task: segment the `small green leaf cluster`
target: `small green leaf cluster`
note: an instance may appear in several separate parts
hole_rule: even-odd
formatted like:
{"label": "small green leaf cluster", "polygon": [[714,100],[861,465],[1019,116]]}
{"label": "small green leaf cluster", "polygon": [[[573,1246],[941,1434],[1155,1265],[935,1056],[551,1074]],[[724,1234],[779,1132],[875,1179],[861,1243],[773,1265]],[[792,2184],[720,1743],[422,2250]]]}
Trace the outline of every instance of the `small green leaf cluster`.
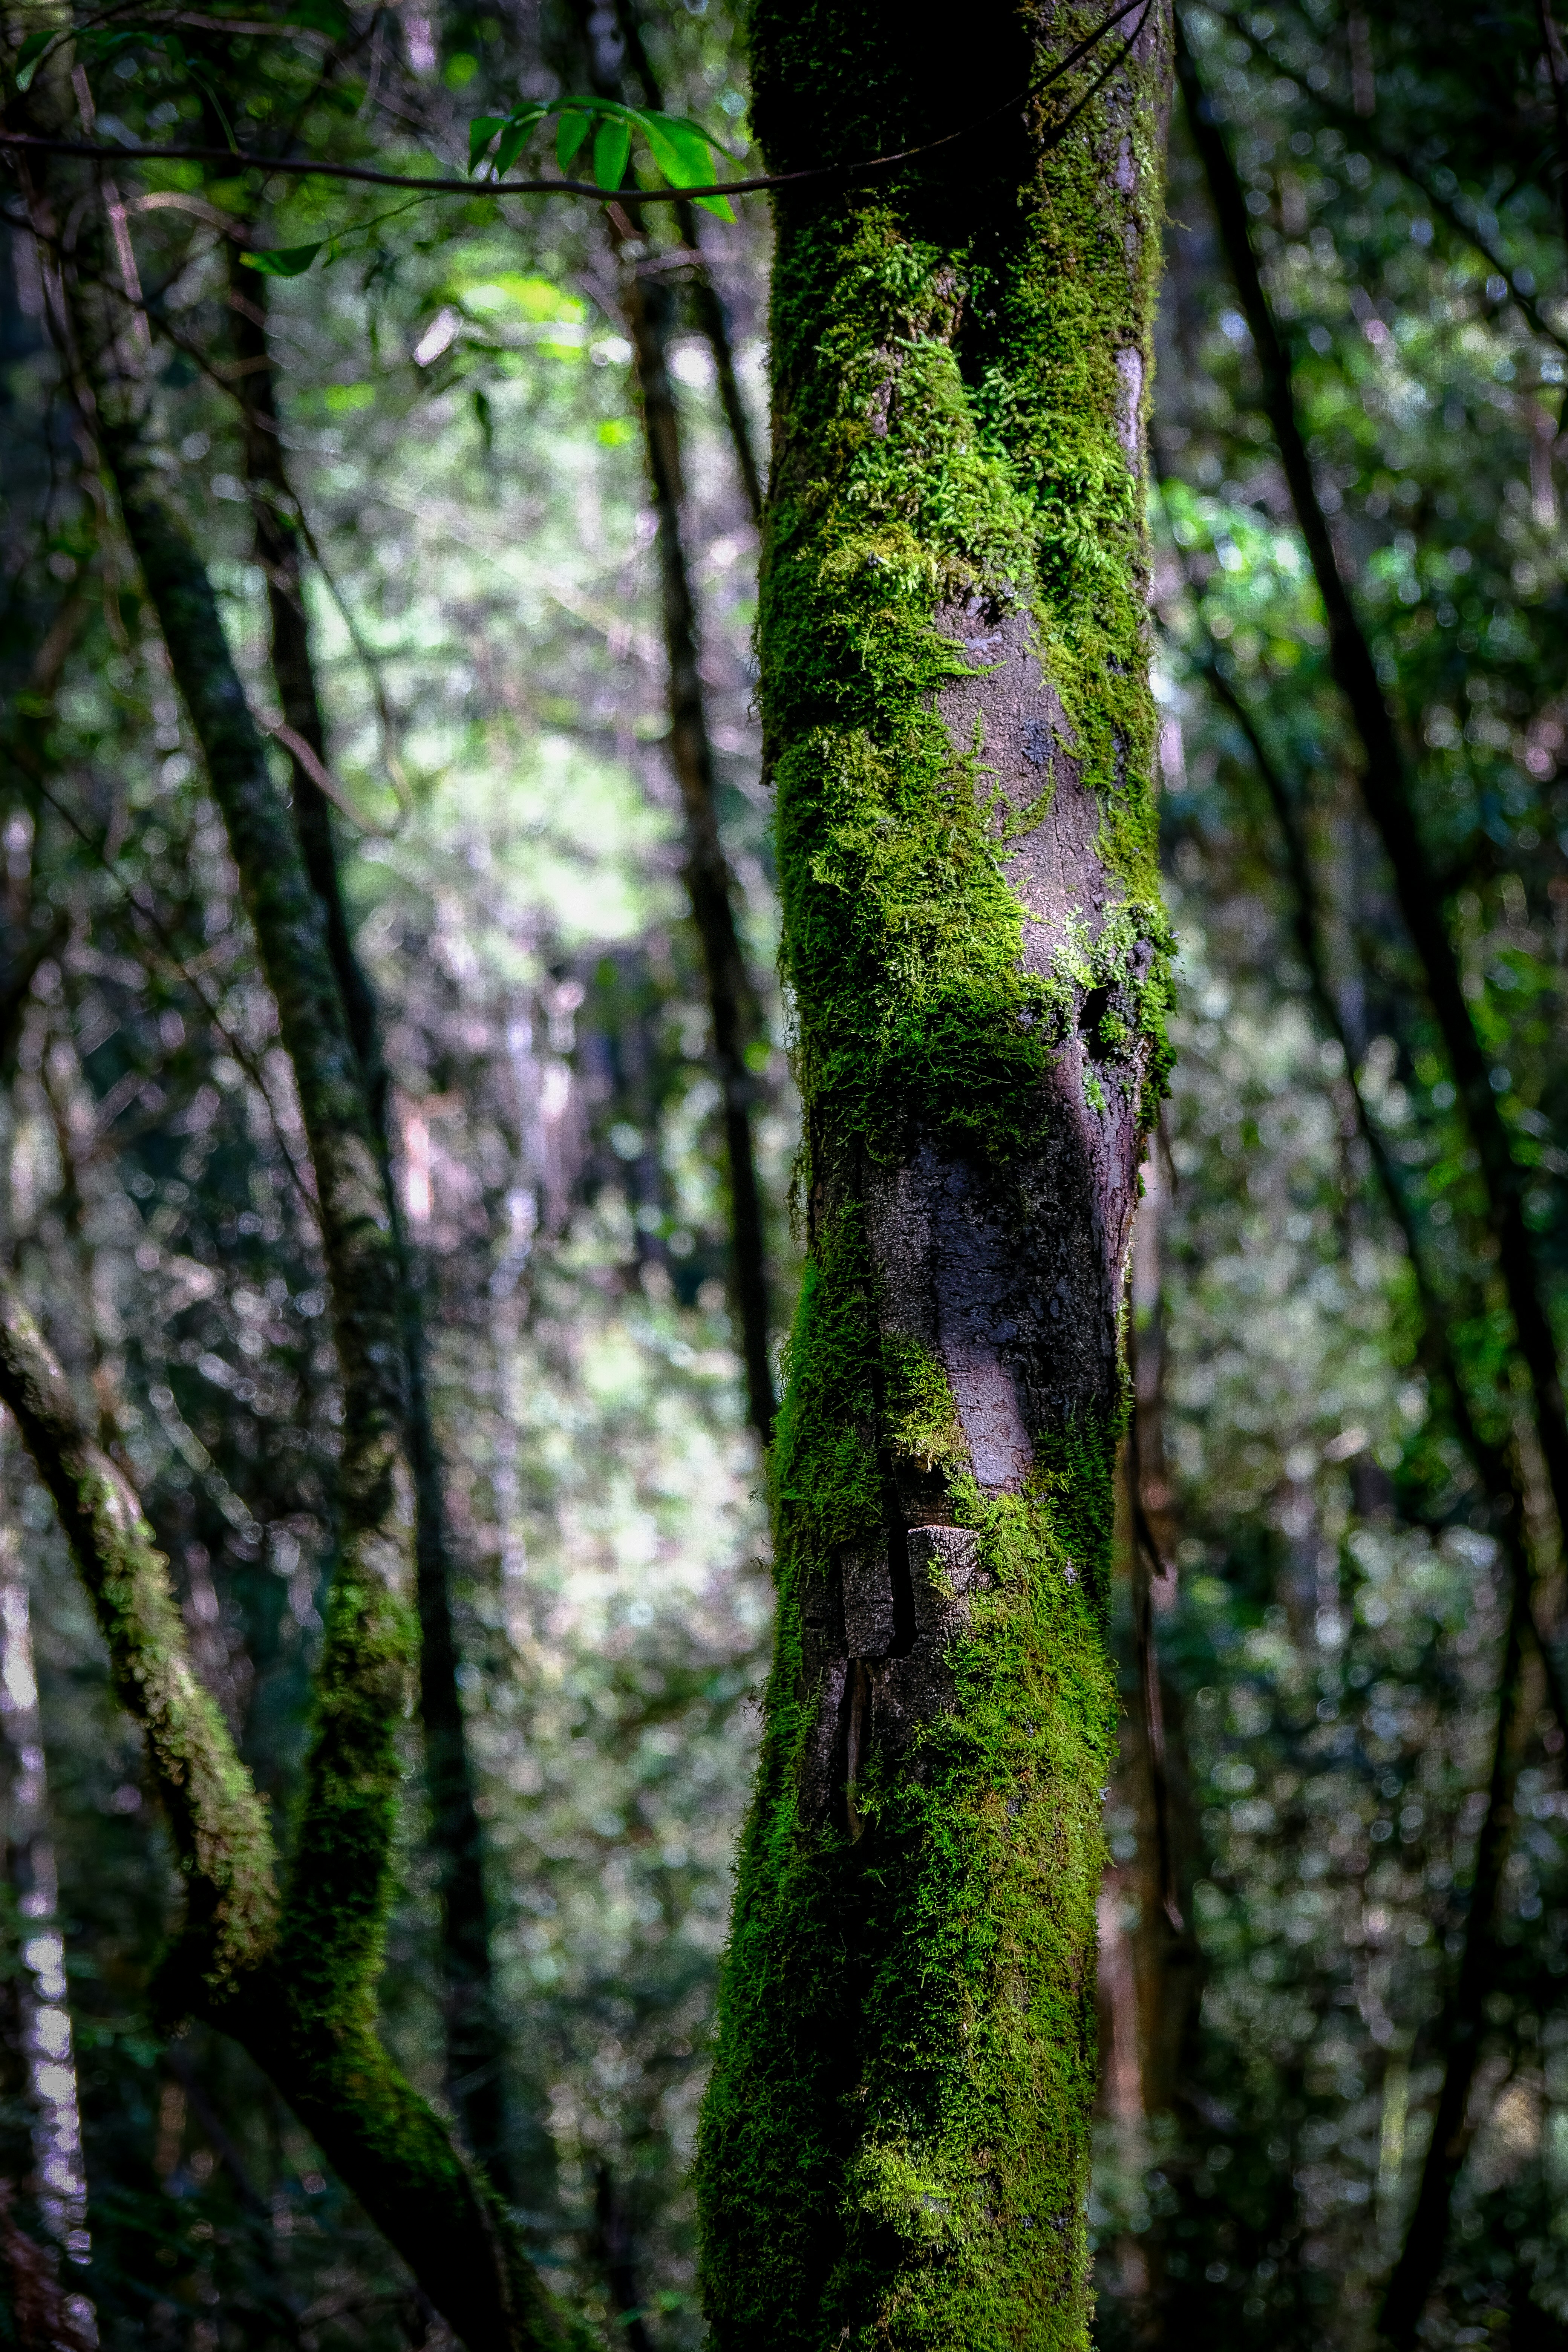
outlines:
{"label": "small green leaf cluster", "polygon": [[[595,184],[610,193],[622,186],[637,134],[645,141],[658,171],[673,190],[704,187],[714,180],[713,142],[700,127],[688,121],[592,95],[574,94],[547,103],[531,100],[504,117],[482,116],[474,120],[469,130],[469,173],[489,156],[496,178],[505,178],[539,125],[552,118],[556,123],[556,157],[563,173],[568,172],[592,133],[592,167]],[[692,200],[720,219],[732,222],[734,215],[726,197],[707,194]]]}

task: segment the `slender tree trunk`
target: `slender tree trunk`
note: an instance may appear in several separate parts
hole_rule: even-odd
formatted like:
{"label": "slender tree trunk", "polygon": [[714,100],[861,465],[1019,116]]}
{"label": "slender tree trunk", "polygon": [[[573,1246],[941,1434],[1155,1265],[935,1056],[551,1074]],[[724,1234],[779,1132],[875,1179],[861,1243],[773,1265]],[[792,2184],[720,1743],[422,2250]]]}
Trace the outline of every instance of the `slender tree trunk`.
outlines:
{"label": "slender tree trunk", "polygon": [[1453,2193],[1469,2141],[1466,2118],[1485,2028],[1485,2000],[1496,1966],[1496,1915],[1507,1851],[1513,1825],[1513,1803],[1521,1756],[1516,1715],[1529,1604],[1518,1580],[1512,1587],[1497,1697],[1497,1712],[1487,1810],[1478,1842],[1464,1942],[1456,1984],[1445,2011],[1445,2070],[1417,2195],[1379,2315],[1379,2331],[1402,2352],[1415,2345],[1423,2311],[1442,2268]]}
{"label": "slender tree trunk", "polygon": [[1206,672],[1247,740],[1283,839],[1293,904],[1293,926],[1318,1025],[1342,1047],[1358,1132],[1365,1143],[1384,1202],[1410,1263],[1420,1318],[1420,1361],[1447,1398],[1457,1433],[1491,1511],[1509,1568],[1510,1604],[1500,1685],[1500,1718],[1463,1948],[1434,2039],[1446,2066],[1420,2189],[1383,2307],[1381,2328],[1395,2345],[1408,2345],[1441,2266],[1464,2144],[1464,2117],[1478,2056],[1480,2011],[1497,1954],[1493,1922],[1502,1860],[1510,1832],[1518,1763],[1512,1725],[1522,1628],[1534,1635],[1551,1705],[1561,1727],[1568,1730],[1568,1716],[1556,1654],[1541,1623],[1522,1479],[1508,1449],[1492,1444],[1477,1422],[1452,1345],[1449,1315],[1437,1294],[1415,1222],[1384,1136],[1372,1118],[1357,1076],[1354,1052],[1325,966],[1317,885],[1300,813],[1250,713],[1215,664]]}
{"label": "slender tree trunk", "polygon": [[1542,54],[1552,88],[1556,140],[1556,173],[1559,202],[1564,236],[1568,240],[1568,52],[1549,0],[1535,0],[1542,36]]}
{"label": "slender tree trunk", "polygon": [[[759,1086],[747,1060],[748,1049],[765,1043],[765,1029],[735,922],[737,889],[720,835],[716,780],[700,663],[699,625],[682,525],[683,481],[679,415],[668,365],[675,298],[667,279],[638,268],[630,224],[612,206],[607,226],[621,276],[621,305],[634,348],[656,520],[668,672],[669,754],[685,810],[686,880],[704,958],[730,1176],[733,1294],[746,1380],[749,1416],[764,1447],[772,1436],[775,1404],[770,1353],[765,1220],[756,1169],[752,1121]],[[760,509],[760,487],[721,306],[704,268],[699,266],[698,292],[706,332],[714,353],[725,410],[752,513]],[[622,96],[620,79],[596,35],[604,19],[579,0],[575,15],[595,88],[606,97]],[[630,0],[617,0],[616,19],[629,62],[650,106],[659,105],[658,85]],[[678,216],[689,249],[698,253],[696,215],[690,205],[677,205]]]}
{"label": "slender tree trunk", "polygon": [[1129,1401],[1119,1329],[1138,1165],[1165,1073],[1166,934],[1155,866],[1142,432],[1159,236],[1169,26],[1155,4],[1107,30],[1104,8],[986,0],[959,43],[917,44],[896,16],[827,0],[759,0],[752,17],[757,124],[774,172],[835,163],[984,127],[865,188],[810,185],[780,198],[773,311],[773,428],[761,618],[766,763],[777,792],[786,973],[797,1016],[808,1255],[772,1470],[780,1627],[697,2162],[707,2310],[718,2352],[845,2345],[1084,2347],[1089,2315],[1085,2209],[1095,2076],[1095,1912],[1117,1705],[1107,1625],[1116,1451]]}
{"label": "slender tree trunk", "polygon": [[[469,2144],[499,2187],[515,2197],[504,2041],[494,1992],[484,1850],[457,1675],[458,1658],[451,1606],[451,1559],[442,1458],[433,1423],[427,1379],[427,1346],[417,1265],[403,1226],[394,1174],[390,1092],[374,994],[354,950],[342,893],[330,805],[300,757],[293,755],[292,806],[307,871],[325,919],[329,951],[369,1100],[388,1220],[399,1264],[399,1295],[408,1379],[407,1444],[415,1492],[416,1591],[420,1629],[419,1695],[445,1967],[447,2087]],[[303,594],[302,536],[279,428],[263,276],[242,268],[238,245],[231,247],[230,301],[256,533],[257,559],[267,578],[273,673],[284,721],[324,766],[328,754]]]}
{"label": "slender tree trunk", "polygon": [[721,1091],[730,1183],[734,1285],[750,1416],[765,1445],[772,1433],[774,1402],[768,1343],[769,1315],[763,1213],[752,1125],[758,1084],[747,1060],[747,1050],[765,1035],[735,919],[735,887],[719,832],[716,782],[699,659],[697,618],[682,532],[679,424],[668,363],[670,289],[631,268],[625,274],[623,304],[636,354],[658,536],[669,681],[670,756],[685,810],[688,886],[708,976],[715,1061]]}
{"label": "slender tree trunk", "polygon": [[1568,1557],[1568,1426],[1555,1341],[1522,1205],[1529,1177],[1515,1158],[1463,991],[1461,969],[1444,914],[1443,898],[1419,831],[1407,763],[1333,547],[1295,406],[1289,361],[1258,268],[1243,193],[1224,132],[1213,111],[1177,16],[1177,69],[1220,230],[1261,371],[1264,400],[1328,622],[1332,665],[1363,750],[1360,782],[1363,801],[1390,862],[1397,900],[1416,953],[1477,1153],[1519,1349],[1530,1375],[1539,1441],[1564,1550]]}
{"label": "slender tree trunk", "polygon": [[[754,524],[762,521],[763,487],[749,419],[740,388],[728,315],[708,264],[700,258],[702,250],[700,217],[694,205],[679,198],[673,206],[683,245],[700,260],[691,285],[693,307],[700,328],[712,353],[720,399],[749,512]],[[647,48],[641,18],[633,0],[616,0],[616,19],[629,66],[650,110],[665,111],[665,99]]]}
{"label": "slender tree trunk", "polygon": [[[64,1940],[48,1810],[47,1769],[26,1583],[22,1574],[15,1528],[0,1524],[0,1847],[5,1926],[16,1927],[18,1950],[9,1953],[0,1992],[0,2096],[16,2099],[17,2111],[30,2115],[33,2163],[15,2171],[0,2158],[0,2189],[16,2189],[31,2173],[34,2200],[48,2235],[79,2269],[90,2260],[87,2186]],[[82,2298],[82,2317],[91,2319],[91,2306]]]}
{"label": "slender tree trunk", "polygon": [[1358,1132],[1364,1143],[1391,1221],[1400,1236],[1415,1283],[1420,1322],[1420,1362],[1446,1399],[1462,1448],[1470,1463],[1501,1538],[1511,1576],[1524,1592],[1529,1622],[1540,1654],[1550,1703],[1561,1727],[1568,1733],[1568,1703],[1556,1651],[1542,1618],[1527,1538],[1528,1518],[1522,1478],[1508,1447],[1493,1444],[1478,1423],[1452,1342],[1453,1312],[1438,1292],[1410,1202],[1382,1131],[1372,1117],[1357,1076],[1355,1053],[1324,963],[1319,894],[1301,817],[1289,786],[1268,751],[1253,716],[1213,663],[1205,673],[1246,737],[1280,830],[1292,896],[1292,926],[1318,1026],[1342,1051]]}

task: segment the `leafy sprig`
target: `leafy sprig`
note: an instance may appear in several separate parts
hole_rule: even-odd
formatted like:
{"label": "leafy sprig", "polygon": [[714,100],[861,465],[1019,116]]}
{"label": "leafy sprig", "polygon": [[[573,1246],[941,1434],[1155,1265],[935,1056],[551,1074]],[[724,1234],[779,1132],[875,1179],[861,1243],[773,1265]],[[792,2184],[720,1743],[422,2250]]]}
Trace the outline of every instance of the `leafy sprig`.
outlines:
{"label": "leafy sprig", "polygon": [[[714,157],[715,142],[698,124],[657,111],[636,109],[613,100],[574,93],[549,102],[530,101],[505,116],[479,116],[469,127],[469,172],[473,174],[489,156],[494,177],[505,178],[531,136],[545,121],[556,119],[556,161],[566,173],[592,134],[592,166],[595,185],[610,193],[621,187],[636,135],[640,134],[663,178],[675,192],[710,185],[717,176]],[[705,194],[692,200],[722,221],[735,218],[727,197]]]}

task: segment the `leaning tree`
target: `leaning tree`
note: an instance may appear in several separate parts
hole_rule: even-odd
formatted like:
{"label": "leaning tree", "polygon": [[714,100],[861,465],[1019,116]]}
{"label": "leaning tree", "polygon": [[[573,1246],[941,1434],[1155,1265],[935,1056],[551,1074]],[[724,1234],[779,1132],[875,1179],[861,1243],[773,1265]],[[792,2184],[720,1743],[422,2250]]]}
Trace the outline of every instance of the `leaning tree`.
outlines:
{"label": "leaning tree", "polygon": [[773,445],[761,604],[762,697],[805,1127],[800,1187],[808,1256],[771,1472],[780,1616],[757,1790],[746,1832],[699,2161],[706,2305],[718,2347],[1082,2345],[1089,2317],[1085,2204],[1095,2077],[1095,1912],[1117,1705],[1108,1624],[1114,1459],[1128,1405],[1121,1316],[1140,1160],[1166,1068],[1167,946],[1156,872],[1143,455],[1170,46],[1166,8],[995,1],[927,43],[876,0],[758,0],[752,20],[756,125],[780,188],[773,302]]}

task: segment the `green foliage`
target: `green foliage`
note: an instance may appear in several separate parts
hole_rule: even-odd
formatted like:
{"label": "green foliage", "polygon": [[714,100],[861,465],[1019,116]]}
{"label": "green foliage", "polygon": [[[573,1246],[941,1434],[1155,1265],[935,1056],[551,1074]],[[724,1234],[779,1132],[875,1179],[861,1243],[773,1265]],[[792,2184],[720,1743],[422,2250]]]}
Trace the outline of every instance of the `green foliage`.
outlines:
{"label": "green foliage", "polygon": [[[468,128],[469,173],[489,157],[496,178],[507,177],[536,129],[550,119],[556,120],[555,156],[563,173],[567,173],[592,132],[594,179],[598,187],[611,193],[622,186],[635,138],[641,138],[666,184],[674,191],[702,187],[715,180],[714,141],[695,123],[598,95],[572,94],[548,104],[531,102],[504,116],[476,117]],[[708,195],[692,198],[697,205],[726,222],[735,218],[726,196]]]}

